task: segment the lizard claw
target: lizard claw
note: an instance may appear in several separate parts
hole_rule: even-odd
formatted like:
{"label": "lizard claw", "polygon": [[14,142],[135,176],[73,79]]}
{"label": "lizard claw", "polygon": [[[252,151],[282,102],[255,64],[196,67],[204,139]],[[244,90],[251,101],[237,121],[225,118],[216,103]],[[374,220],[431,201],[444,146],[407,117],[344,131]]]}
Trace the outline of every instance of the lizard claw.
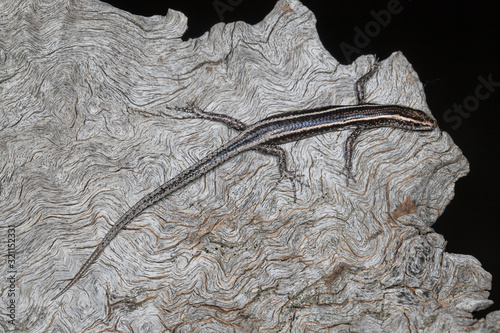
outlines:
{"label": "lizard claw", "polygon": [[280,173],[280,177],[279,182],[280,182],[287,179],[291,181],[292,188],[294,195],[294,202],[298,201],[297,200],[297,192],[296,183],[298,183],[302,186],[309,186],[300,179],[303,178],[303,175],[299,174],[295,171],[286,170],[282,170]]}

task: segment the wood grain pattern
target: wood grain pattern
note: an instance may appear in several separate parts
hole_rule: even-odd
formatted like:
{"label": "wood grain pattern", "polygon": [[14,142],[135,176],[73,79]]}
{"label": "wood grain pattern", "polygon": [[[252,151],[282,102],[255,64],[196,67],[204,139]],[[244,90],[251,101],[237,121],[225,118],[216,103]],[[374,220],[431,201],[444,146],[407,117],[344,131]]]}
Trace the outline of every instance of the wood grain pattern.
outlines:
{"label": "wood grain pattern", "polygon": [[[353,169],[356,182],[346,184],[342,147],[349,132],[331,133],[285,145],[290,165],[304,176],[295,204],[289,182],[280,183],[275,159],[252,152],[242,155],[144,213],[124,230],[78,283],[56,302],[49,301],[72,277],[115,221],[137,200],[235,135],[235,131],[205,120],[181,119],[184,115],[165,108],[193,103],[208,111],[228,114],[248,124],[281,111],[355,103],[354,82],[369,69],[373,56],[363,56],[347,67],[338,63],[324,48],[316,35],[314,15],[296,0],[281,0],[263,22],[253,26],[244,23],[218,24],[199,39],[181,41],[188,20],[182,13],[170,10],[166,17],[138,17],[93,0],[13,1],[2,0],[0,22],[0,220],[3,239],[8,226],[16,226],[16,326],[9,324],[6,312],[0,312],[0,330],[22,332],[313,332],[399,332],[486,331],[500,322],[497,311],[481,321],[473,320],[471,312],[488,307],[491,277],[472,256],[445,253],[445,239],[430,228],[453,197],[454,182],[467,173],[469,164],[447,133],[437,130],[427,133],[390,129],[371,130],[362,134],[356,145]],[[428,111],[423,87],[410,64],[400,52],[383,61],[379,73],[367,84],[367,100],[374,103],[401,104]],[[7,288],[0,287],[2,303],[8,303]],[[0,263],[0,276],[7,276],[8,266]]]}

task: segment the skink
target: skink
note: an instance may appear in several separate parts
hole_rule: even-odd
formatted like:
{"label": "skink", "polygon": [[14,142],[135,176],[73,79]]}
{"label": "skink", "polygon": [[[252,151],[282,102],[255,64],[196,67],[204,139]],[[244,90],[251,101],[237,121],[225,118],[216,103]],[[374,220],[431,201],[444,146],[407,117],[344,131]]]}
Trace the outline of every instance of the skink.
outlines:
{"label": "skink", "polygon": [[[237,120],[227,116],[201,111],[195,108],[187,108],[183,111],[193,112],[197,117],[213,120],[221,121],[234,128],[241,131],[239,135],[195,164],[180,173],[144,197],[126,212],[108,232],[85,263],[71,280],[52,300],[56,299],[75,284],[123,228],[146,209],[162,199],[193,182],[230,159],[246,151],[254,150],[278,156],[281,178],[294,178],[293,173],[287,169],[285,151],[276,145],[298,140],[330,131],[337,131],[351,128],[355,128],[346,141],[345,150],[345,160],[348,179],[352,178],[351,171],[352,149],[355,140],[362,130],[373,128],[386,127],[423,131],[434,129],[437,125],[435,120],[421,111],[404,106],[394,105],[361,104],[351,106],[330,106],[284,113],[263,119],[252,125],[247,126]],[[363,101],[358,89],[358,100]]]}

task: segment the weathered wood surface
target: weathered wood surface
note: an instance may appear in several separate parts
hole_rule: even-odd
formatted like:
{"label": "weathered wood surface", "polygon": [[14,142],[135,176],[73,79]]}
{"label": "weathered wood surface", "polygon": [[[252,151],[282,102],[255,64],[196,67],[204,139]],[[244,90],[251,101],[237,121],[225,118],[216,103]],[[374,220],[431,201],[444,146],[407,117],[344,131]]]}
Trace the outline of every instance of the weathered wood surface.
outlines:
{"label": "weathered wood surface", "polygon": [[[4,307],[1,312],[0,331],[33,332],[253,332],[403,332],[486,331],[500,323],[500,315],[492,312],[486,320],[474,321],[471,312],[489,307],[488,292],[492,278],[472,256],[445,253],[445,239],[430,228],[453,197],[454,182],[468,172],[468,162],[446,133],[438,130],[427,133],[381,128],[363,133],[356,145],[353,171],[357,182],[346,184],[342,146],[349,132],[330,133],[285,145],[290,165],[304,176],[295,203],[289,182],[279,183],[275,159],[252,152],[243,154],[141,215],[114,240],[86,275],[58,301],[49,301],[81,266],[112,224],[138,199],[236,134],[232,129],[203,120],[177,119],[183,115],[164,108],[193,102],[209,111],[229,114],[249,124],[277,112],[335,104],[355,104],[354,81],[366,72],[374,57],[361,57],[350,66],[341,65],[324,49],[316,33],[314,15],[295,0],[281,0],[263,22],[253,26],[241,22],[216,25],[202,37],[184,42],[180,38],[188,26],[184,14],[171,10],[166,17],[138,17],[96,1],[0,1],[0,219],[3,240],[7,237],[7,226],[14,226],[16,238],[15,327]],[[386,59],[367,87],[369,102],[394,103],[428,110],[422,85],[410,64],[399,52]],[[9,302],[8,287],[2,282],[2,304]],[[7,276],[9,268],[3,260],[0,266],[2,280]]]}

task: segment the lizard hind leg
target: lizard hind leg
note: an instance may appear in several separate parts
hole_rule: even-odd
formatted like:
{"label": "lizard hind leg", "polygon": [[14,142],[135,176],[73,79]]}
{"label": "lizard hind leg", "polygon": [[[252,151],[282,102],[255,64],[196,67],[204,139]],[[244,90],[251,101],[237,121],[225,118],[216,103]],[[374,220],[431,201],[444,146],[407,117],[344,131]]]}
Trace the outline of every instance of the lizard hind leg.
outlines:
{"label": "lizard hind leg", "polygon": [[297,200],[297,196],[296,194],[297,190],[296,186],[296,182],[302,185],[306,185],[299,179],[303,176],[296,173],[296,171],[292,171],[287,168],[286,156],[286,152],[280,147],[275,145],[269,144],[263,144],[256,147],[256,149],[260,152],[278,157],[278,164],[280,176],[280,180],[287,179],[291,181],[293,193],[294,193],[294,202],[298,201]]}
{"label": "lizard hind leg", "polygon": [[208,120],[222,123],[229,127],[238,131],[242,131],[248,127],[244,123],[237,119],[227,115],[211,112],[205,111],[197,107],[193,104],[189,104],[188,106],[184,107],[168,107],[169,109],[182,112],[191,114],[191,116],[185,118],[191,118],[204,119]]}

